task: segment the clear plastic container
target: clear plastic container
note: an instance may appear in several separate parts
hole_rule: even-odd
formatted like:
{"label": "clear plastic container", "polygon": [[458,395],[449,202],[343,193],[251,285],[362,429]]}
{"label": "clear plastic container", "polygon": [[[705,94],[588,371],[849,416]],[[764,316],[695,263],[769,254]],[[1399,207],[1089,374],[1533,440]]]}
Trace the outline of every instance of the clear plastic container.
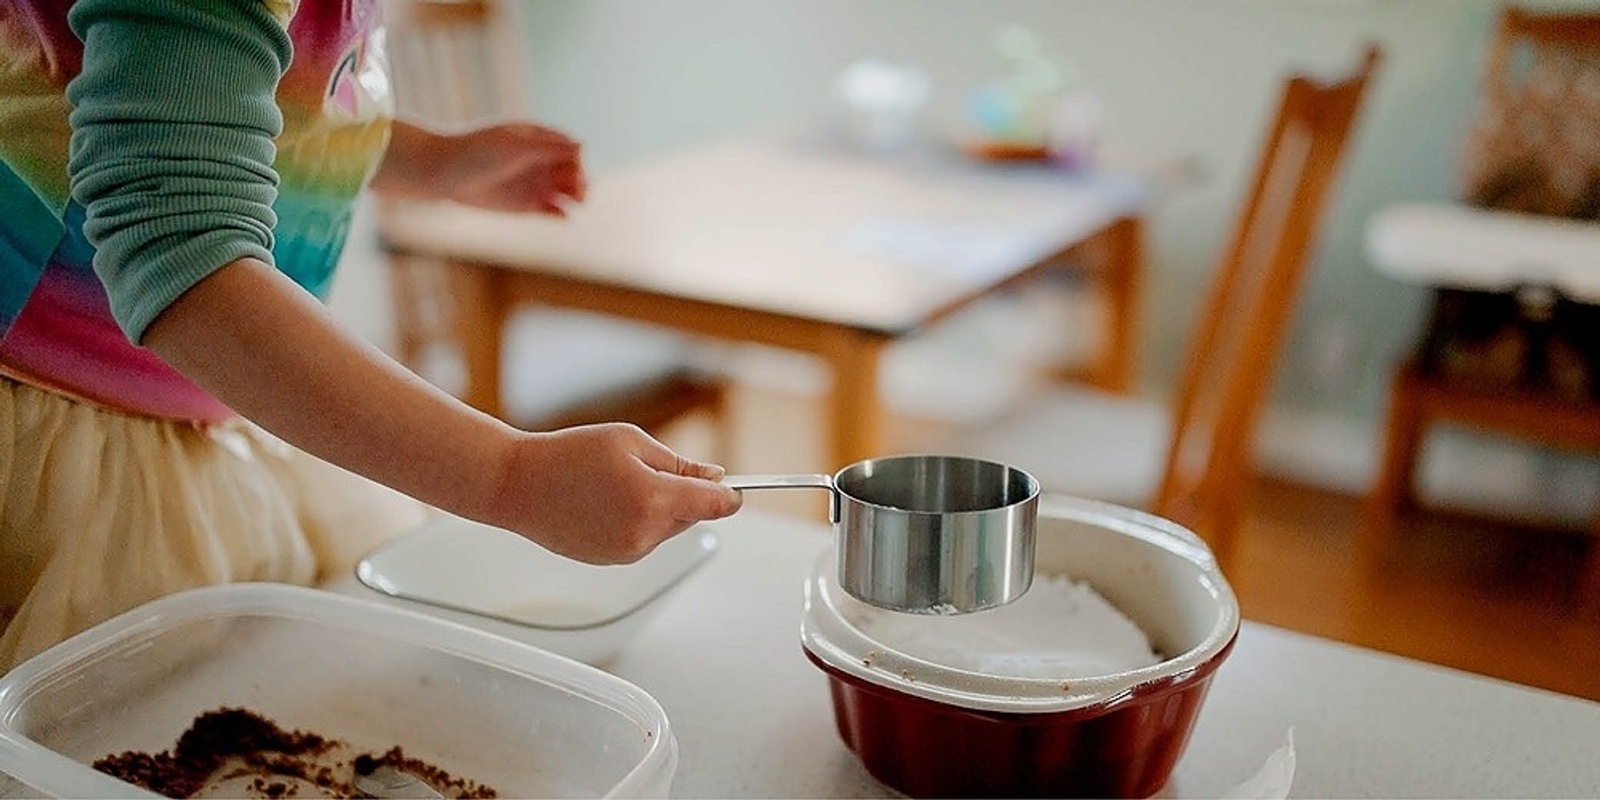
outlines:
{"label": "clear plastic container", "polygon": [[324,591],[273,584],[239,584],[193,590],[154,601],[65,641],[0,677],[0,769],[26,786],[12,788],[36,796],[128,797],[148,794],[89,766],[98,758],[125,751],[168,752],[199,714],[222,707],[244,707],[286,728],[309,731],[370,752],[401,746],[407,754],[512,797],[652,797],[668,795],[677,764],[678,748],[662,707],[643,690],[601,670],[537,648],[427,615]]}
{"label": "clear plastic container", "polygon": [[614,658],[655,613],[671,590],[709,560],[719,546],[715,533],[705,529],[690,530],[661,544],[646,557],[632,564],[595,566],[559,556],[511,532],[457,517],[444,517],[377,549],[357,565],[358,584],[378,593],[382,599],[508,637],[594,665],[604,665]]}
{"label": "clear plastic container", "polygon": [[[940,656],[874,637],[869,631],[872,616],[891,613],[856,602],[837,586],[829,557],[818,562],[806,587],[801,638],[808,658],[828,676],[839,735],[873,775],[890,787],[913,796],[970,797],[1144,797],[1163,787],[1183,752],[1214,673],[1230,652],[1241,621],[1237,601],[1206,544],[1186,529],[1147,514],[1098,502],[1047,495],[1041,499],[1037,527],[1036,576],[1060,575],[1086,583],[1139,626],[1161,658],[1158,663],[1101,675],[1020,677],[978,672],[938,661]],[[912,642],[934,642],[942,617],[923,617],[900,622],[934,626]]]}

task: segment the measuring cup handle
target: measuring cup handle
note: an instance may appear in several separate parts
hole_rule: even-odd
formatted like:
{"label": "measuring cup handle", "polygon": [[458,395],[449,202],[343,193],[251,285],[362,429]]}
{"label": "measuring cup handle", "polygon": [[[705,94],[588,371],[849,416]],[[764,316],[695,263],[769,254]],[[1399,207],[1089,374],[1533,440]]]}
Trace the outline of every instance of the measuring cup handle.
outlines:
{"label": "measuring cup handle", "polygon": [[830,495],[829,508],[829,523],[838,523],[840,514],[839,497],[830,475],[822,474],[736,474],[724,476],[722,483],[736,490],[759,489],[818,488],[829,490]]}
{"label": "measuring cup handle", "polygon": [[753,489],[801,488],[822,488],[831,490],[833,486],[831,476],[820,474],[734,474],[723,477],[722,483],[736,490]]}

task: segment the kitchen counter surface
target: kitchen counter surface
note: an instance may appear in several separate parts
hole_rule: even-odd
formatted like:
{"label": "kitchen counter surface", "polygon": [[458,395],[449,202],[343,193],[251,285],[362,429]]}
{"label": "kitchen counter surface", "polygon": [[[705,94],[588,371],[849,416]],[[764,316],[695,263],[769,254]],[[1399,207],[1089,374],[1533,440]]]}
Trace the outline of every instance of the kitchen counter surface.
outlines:
{"label": "kitchen counter surface", "polygon": [[[1245,621],[1231,657],[1219,668],[1190,743],[1162,797],[1224,797],[1255,775],[1292,734],[1296,763],[1291,797],[1600,797],[1600,703],[1521,686]],[[799,638],[803,581],[832,545],[829,526],[746,508],[732,518],[707,524],[721,542],[711,559],[665,596],[653,616],[604,668],[647,690],[664,706],[682,751],[673,792],[678,797],[875,797],[898,796],[870,776],[836,733],[826,677],[806,659]],[[351,579],[342,590],[377,597]]]}
{"label": "kitchen counter surface", "polygon": [[[1218,797],[1252,777],[1292,731],[1297,765],[1292,797],[1597,797],[1600,788],[1600,703],[1527,688],[1246,621],[1233,653],[1219,670],[1188,748],[1163,797]],[[802,582],[832,542],[827,525],[747,510],[711,525],[722,547],[706,566],[673,592],[657,615],[607,668],[652,693],[665,707],[682,749],[674,794],[683,797],[860,797],[896,795],[870,777],[835,731],[826,677],[805,658],[799,639]]]}

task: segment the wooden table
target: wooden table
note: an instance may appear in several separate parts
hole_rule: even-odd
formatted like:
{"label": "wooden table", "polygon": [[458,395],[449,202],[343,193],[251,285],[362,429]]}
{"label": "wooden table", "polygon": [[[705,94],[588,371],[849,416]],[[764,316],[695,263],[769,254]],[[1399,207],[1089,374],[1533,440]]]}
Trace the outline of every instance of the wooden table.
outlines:
{"label": "wooden table", "polygon": [[565,220],[489,212],[452,205],[406,205],[382,216],[380,241],[391,254],[449,261],[456,301],[478,310],[466,357],[469,379],[468,402],[490,410],[498,404],[501,331],[511,310],[519,303],[544,303],[606,313],[727,340],[760,343],[815,354],[830,364],[835,378],[827,406],[830,455],[838,466],[880,454],[879,359],[886,346],[979,299],[1057,269],[1083,270],[1100,284],[1109,303],[1107,347],[1086,378],[1103,387],[1122,391],[1132,383],[1142,264],[1143,215],[1152,199],[1152,180],[1140,173],[1075,175],[1047,168],[978,165],[947,153],[913,153],[888,158],[860,155],[826,145],[773,138],[741,138],[721,141],[597,177],[585,202]]}

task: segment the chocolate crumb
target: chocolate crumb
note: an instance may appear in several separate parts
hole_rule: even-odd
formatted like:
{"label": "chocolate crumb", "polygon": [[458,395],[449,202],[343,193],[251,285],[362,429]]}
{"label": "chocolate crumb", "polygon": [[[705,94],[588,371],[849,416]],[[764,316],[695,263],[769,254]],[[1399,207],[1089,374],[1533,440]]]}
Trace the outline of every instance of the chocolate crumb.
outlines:
{"label": "chocolate crumb", "polygon": [[[363,797],[351,782],[356,774],[369,775],[383,763],[418,778],[446,796],[464,798],[495,798],[499,794],[492,788],[452,774],[426,761],[409,757],[396,745],[381,753],[360,753],[346,762],[328,757],[349,745],[311,732],[285,729],[251,709],[225,707],[198,715],[170,752],[125,751],[100,758],[91,764],[96,770],[170,798],[190,798],[215,781],[253,776],[247,788],[257,797],[281,798],[298,796],[297,782],[313,784],[334,797]],[[323,756],[322,764],[312,760]]]}

